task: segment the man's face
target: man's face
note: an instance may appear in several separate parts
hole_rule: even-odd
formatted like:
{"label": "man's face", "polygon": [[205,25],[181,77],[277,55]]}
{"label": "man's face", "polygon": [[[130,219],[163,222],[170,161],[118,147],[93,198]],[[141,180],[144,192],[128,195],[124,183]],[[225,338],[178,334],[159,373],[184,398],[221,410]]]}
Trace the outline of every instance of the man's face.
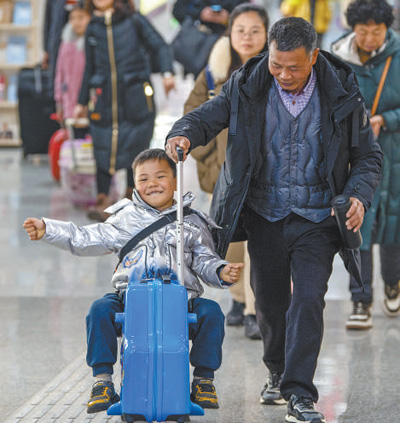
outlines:
{"label": "man's face", "polygon": [[283,89],[294,94],[298,93],[305,85],[311,72],[312,67],[316,62],[319,51],[319,49],[315,49],[312,54],[306,52],[305,48],[303,47],[290,51],[279,51],[276,47],[276,43],[274,40],[269,47],[269,60],[268,65],[270,73],[272,74]]}
{"label": "man's face", "polygon": [[373,21],[369,21],[368,24],[358,24],[354,25],[355,41],[358,47],[365,52],[370,53],[380,48],[383,44],[385,40],[387,31],[387,26],[383,23],[377,24]]}
{"label": "man's face", "polygon": [[135,182],[135,187],[141,198],[148,204],[157,210],[162,211],[172,206],[174,193],[176,186],[176,179],[171,168],[166,160],[161,160],[156,159],[150,160],[136,166],[134,178]]}

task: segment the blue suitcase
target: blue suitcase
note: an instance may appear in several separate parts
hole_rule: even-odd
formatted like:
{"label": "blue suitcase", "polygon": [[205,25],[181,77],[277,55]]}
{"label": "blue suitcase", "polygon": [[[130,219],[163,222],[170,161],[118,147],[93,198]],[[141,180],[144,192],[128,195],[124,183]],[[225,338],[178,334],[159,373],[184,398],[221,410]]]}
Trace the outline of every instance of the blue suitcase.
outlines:
{"label": "blue suitcase", "polygon": [[196,322],[197,315],[188,312],[188,300],[186,288],[176,281],[164,278],[130,282],[125,294],[125,312],[116,314],[116,321],[121,322],[123,326],[123,337],[121,349],[121,364],[122,368],[121,387],[121,400],[108,409],[108,415],[122,415],[126,421],[175,421],[182,422],[187,421],[189,415],[204,415],[204,409],[190,401],[189,346],[188,323]]}
{"label": "blue suitcase", "polygon": [[189,420],[189,415],[204,415],[204,409],[190,400],[189,345],[189,323],[195,323],[197,319],[196,314],[188,313],[188,298],[187,291],[183,284],[183,181],[183,151],[177,148],[179,160],[177,170],[178,193],[177,200],[177,243],[178,281],[167,277],[142,280],[130,280],[126,291],[124,313],[116,313],[116,321],[122,323],[123,339],[121,349],[121,365],[122,369],[120,401],[108,408],[107,415],[121,415],[126,422],[145,421],[149,422],[176,421],[181,423]]}

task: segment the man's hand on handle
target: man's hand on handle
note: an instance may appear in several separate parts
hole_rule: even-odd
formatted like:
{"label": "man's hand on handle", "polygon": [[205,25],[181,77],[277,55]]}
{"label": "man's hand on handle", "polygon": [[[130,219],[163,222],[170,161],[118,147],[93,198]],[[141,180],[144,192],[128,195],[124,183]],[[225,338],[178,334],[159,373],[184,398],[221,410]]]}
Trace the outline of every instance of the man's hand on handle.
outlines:
{"label": "man's hand on handle", "polygon": [[177,157],[176,147],[178,146],[182,148],[184,152],[184,156],[183,160],[185,161],[187,157],[190,145],[190,142],[188,138],[184,137],[174,137],[169,139],[168,138],[165,148],[165,150],[169,157],[176,163],[178,162],[178,155]]}

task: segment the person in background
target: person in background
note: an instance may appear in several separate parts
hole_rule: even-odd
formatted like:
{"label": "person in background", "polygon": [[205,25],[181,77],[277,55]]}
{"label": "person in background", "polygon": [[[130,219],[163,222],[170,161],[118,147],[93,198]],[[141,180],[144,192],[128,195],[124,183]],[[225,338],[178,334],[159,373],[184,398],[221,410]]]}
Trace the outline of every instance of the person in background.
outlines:
{"label": "person in background", "polygon": [[347,329],[368,329],[372,327],[371,306],[373,299],[373,255],[372,248],[373,244],[380,244],[380,254],[381,272],[384,283],[383,311],[390,317],[400,315],[400,288],[399,284],[400,274],[400,36],[390,28],[394,20],[392,7],[384,0],[355,0],[347,7],[346,16],[351,32],[344,35],[332,44],[332,53],[351,66],[356,74],[361,92],[365,98],[366,106],[370,111],[373,107],[384,69],[388,62],[389,66],[376,110],[372,110],[373,114],[370,118],[370,123],[384,154],[383,165],[383,178],[370,209],[366,215],[361,230],[363,241],[361,248],[361,263],[364,291],[361,290],[354,278],[350,280],[351,299],[353,303],[353,310],[346,323]]}
{"label": "person in background", "polygon": [[359,230],[381,179],[381,151],[373,136],[355,74],[348,65],[316,47],[317,35],[313,26],[302,18],[291,17],[279,20],[271,28],[268,35],[268,52],[249,59],[224,85],[220,94],[176,121],[166,138],[166,152],[177,162],[176,146],[181,146],[185,156],[197,146],[207,144],[223,129],[229,127],[226,159],[215,188],[210,212],[220,228],[213,232],[218,252],[224,256],[231,241],[247,239],[251,265],[251,280],[256,300],[257,320],[261,331],[264,349],[263,360],[268,370],[267,384],[262,391],[260,401],[265,404],[282,404],[288,401],[285,421],[289,423],[325,423],[323,414],[315,410],[314,405],[318,400],[318,390],[313,381],[323,336],[325,297],[335,254],[340,252],[348,269],[359,278],[358,253],[344,248],[336,220],[332,214],[331,201],[338,194],[349,195],[351,202],[347,215],[346,228],[355,232]]}
{"label": "person in background", "polygon": [[49,74],[48,85],[49,91],[53,96],[54,92],[54,81],[58,52],[61,41],[61,35],[64,27],[68,19],[68,15],[70,7],[77,3],[77,0],[46,0],[46,4],[44,17],[43,34],[43,44],[44,54],[42,62],[42,67],[49,69]]}
{"label": "person in background", "polygon": [[214,32],[222,34],[224,33],[228,25],[229,19],[229,15],[236,5],[246,2],[244,0],[177,0],[174,5],[172,14],[181,24],[185,19],[187,17],[191,17],[194,21],[198,20],[200,21]]}
{"label": "person in background", "polygon": [[[211,52],[207,67],[200,74],[196,80],[194,87],[185,103],[184,112],[186,113],[196,108],[214,96],[219,94],[223,85],[235,70],[239,69],[249,59],[266,50],[269,21],[267,12],[262,6],[248,3],[243,3],[234,8],[229,18],[228,36],[224,36],[219,39]],[[233,299],[232,307],[226,317],[226,325],[237,326],[244,324],[245,336],[251,339],[260,339],[261,337],[256,319],[256,313],[254,305],[254,295],[250,286],[250,266],[247,265],[238,283],[232,286],[231,291]],[[194,149],[191,153],[192,157],[196,160],[200,186],[206,192],[212,194],[222,166],[225,160],[225,153],[227,144],[228,130],[224,129],[219,135],[206,146]],[[227,253],[227,260],[248,262],[247,242],[239,242],[231,244]]]}
{"label": "person in background", "polygon": [[62,41],[59,50],[57,61],[54,89],[54,96],[57,106],[57,113],[60,119],[73,118],[74,108],[77,103],[79,92],[81,87],[83,74],[85,66],[84,36],[90,17],[84,8],[83,3],[76,3],[70,12],[69,17],[69,21],[64,28],[62,36]]}
{"label": "person in background", "polygon": [[[23,225],[30,239],[34,241],[42,240],[46,243],[79,256],[96,256],[114,253],[118,255],[127,243],[135,236],[165,215],[176,211],[177,207],[173,197],[176,186],[176,165],[162,149],[148,149],[139,154],[133,164],[135,179],[135,190],[131,200],[125,199],[110,207],[111,216],[106,222],[77,227],[74,223],[44,218],[40,220],[35,218],[27,218]],[[214,372],[220,367],[222,360],[222,345],[224,337],[224,316],[217,302],[200,297],[204,291],[200,279],[214,288],[226,288],[238,280],[244,263],[228,263],[215,253],[210,227],[215,225],[209,217],[191,208],[189,214],[185,216],[184,246],[185,250],[184,270],[185,276],[184,284],[187,290],[191,311],[197,315],[197,322],[189,325],[189,336],[192,341],[190,362],[194,368],[191,399],[204,408],[218,408],[218,398],[213,384]],[[154,232],[128,251],[115,270],[112,280],[114,291],[93,302],[87,317],[87,363],[92,369],[95,380],[87,406],[87,412],[91,414],[106,410],[119,399],[112,381],[113,367],[117,360],[118,352],[117,336],[121,334],[121,324],[115,322],[115,313],[124,311],[124,293],[130,279],[140,280],[168,275],[175,280],[178,269],[176,250],[176,225],[174,220],[162,229]],[[183,198],[184,206],[189,207],[195,197],[189,192]]]}
{"label": "person in background", "polygon": [[90,125],[89,131],[93,141],[93,147],[97,170],[97,185],[98,193],[97,204],[87,213],[90,219],[103,221],[108,217],[104,211],[110,204],[109,191],[112,177],[118,169],[127,169],[127,184],[126,197],[131,198],[134,184],[131,165],[137,154],[148,148],[153,133],[155,117],[155,105],[153,95],[153,88],[150,81],[151,63],[157,66],[157,70],[163,74],[164,89],[166,94],[175,87],[171,54],[168,46],[150,22],[136,10],[132,0],[86,0],[85,9],[92,17],[86,32],[85,45],[86,65],[78,102],[74,112],[74,118],[84,117],[89,113]]}
{"label": "person in background", "polygon": [[323,36],[328,29],[332,14],[329,0],[283,0],[280,7],[281,12],[284,17],[294,16],[295,17],[302,17],[313,25],[317,34],[317,47],[321,49],[323,38]]}

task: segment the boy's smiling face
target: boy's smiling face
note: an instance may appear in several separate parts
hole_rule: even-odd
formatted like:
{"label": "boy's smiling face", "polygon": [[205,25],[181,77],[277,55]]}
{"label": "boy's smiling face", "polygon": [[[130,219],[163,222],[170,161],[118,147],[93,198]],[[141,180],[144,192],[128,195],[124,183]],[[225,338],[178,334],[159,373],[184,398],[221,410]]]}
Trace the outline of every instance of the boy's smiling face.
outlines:
{"label": "boy's smiling face", "polygon": [[135,183],[135,187],[141,198],[152,207],[160,211],[162,211],[172,206],[174,199],[174,192],[176,189],[176,179],[174,176],[173,171],[166,160],[153,159],[137,165],[134,177]]}

